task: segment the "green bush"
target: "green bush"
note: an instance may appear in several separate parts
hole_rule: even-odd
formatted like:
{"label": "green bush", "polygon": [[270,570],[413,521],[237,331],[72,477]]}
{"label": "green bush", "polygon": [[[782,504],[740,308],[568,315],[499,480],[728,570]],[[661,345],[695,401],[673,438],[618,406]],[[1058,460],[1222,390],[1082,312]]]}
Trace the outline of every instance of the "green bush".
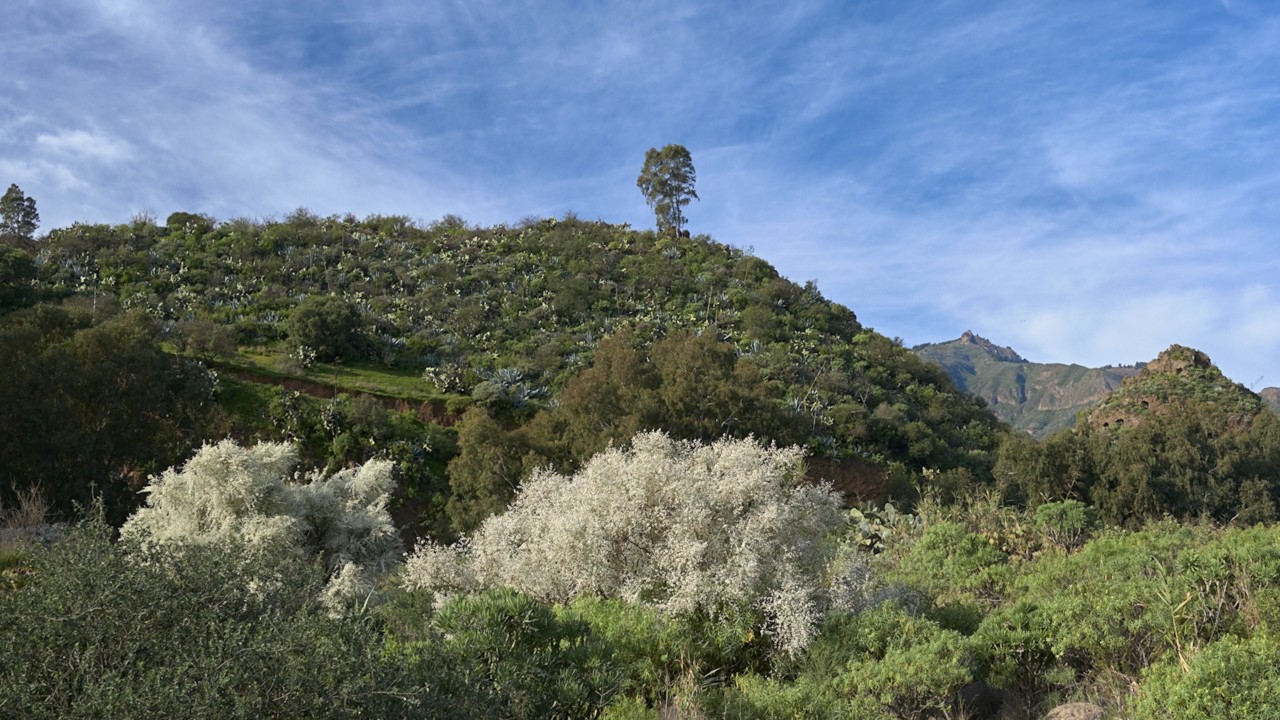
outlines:
{"label": "green bush", "polygon": [[1194,530],[1168,523],[1137,533],[1108,532],[1072,555],[1045,555],[1018,580],[1023,599],[1035,605],[1047,631],[1051,652],[1086,674],[1115,673],[1132,678],[1150,661],[1169,649],[1170,607],[1162,598],[1162,571],[1166,576],[1178,552],[1196,541]]}
{"label": "green bush", "polygon": [[338,359],[358,359],[365,341],[359,331],[361,319],[359,310],[349,302],[335,295],[312,295],[304,299],[289,315],[285,325],[290,342],[294,348],[308,348],[315,352],[315,359],[322,361]]}
{"label": "green bush", "polygon": [[1147,672],[1130,711],[1133,720],[1202,720],[1208,718],[1229,718],[1233,720],[1269,720],[1280,717],[1280,645],[1267,635],[1257,635],[1248,639],[1228,636],[1207,646],[1192,658],[1185,668],[1172,661],[1157,664]]}
{"label": "green bush", "polygon": [[1048,542],[1064,550],[1071,551],[1080,547],[1100,528],[1101,522],[1095,509],[1076,500],[1046,503],[1036,508],[1034,516],[1036,527],[1045,537]]}
{"label": "green bush", "polygon": [[983,537],[970,531],[961,523],[946,521],[929,525],[918,540],[904,552],[895,569],[890,574],[890,579],[926,593],[942,604],[957,601],[993,603],[1000,598],[1012,573],[1005,554]]}
{"label": "green bush", "polygon": [[729,682],[734,674],[762,670],[766,664],[767,640],[755,634],[761,619],[752,612],[726,612],[714,620],[701,613],[670,617],[648,604],[584,596],[561,610],[562,615],[585,622],[610,648],[610,662],[620,673],[620,691],[654,708],[677,702],[681,695],[696,695],[705,689]]}
{"label": "green bush", "polygon": [[943,629],[931,621],[913,617],[897,607],[886,606],[858,615],[830,629],[832,640],[848,651],[851,658],[837,681],[838,686],[852,696],[873,699],[883,710],[903,720],[922,717],[931,712],[942,712],[950,708],[958,691],[973,679],[969,661],[969,645],[959,633]]}
{"label": "green bush", "polygon": [[737,676],[732,687],[726,689],[718,707],[722,716],[750,720],[891,720],[895,717],[871,697],[850,696],[834,683],[818,681],[805,676],[789,683],[752,674]]}
{"label": "green bush", "polygon": [[109,541],[111,529],[96,521],[75,528],[64,542],[37,555],[31,579],[17,591],[0,593],[0,644],[6,651],[0,667],[0,717],[47,718],[119,717],[346,718],[354,716],[405,717],[430,698],[425,688],[383,658],[380,633],[366,618],[331,618],[316,601],[326,573],[318,565],[299,562],[246,565],[239,549],[230,545],[176,548],[145,555],[131,555]]}
{"label": "green bush", "polygon": [[563,718],[567,720],[599,717],[620,687],[619,673],[607,661],[611,654],[609,644],[594,635],[586,623],[567,617],[558,617],[550,607],[510,589],[497,589],[473,596],[459,596],[445,603],[431,618],[431,640],[403,643],[393,657],[427,659],[431,666],[450,668],[448,675],[434,678],[442,707],[448,707],[456,718]]}
{"label": "green bush", "polygon": [[1273,625],[1279,615],[1280,541],[1272,528],[1225,530],[1163,521],[1138,532],[1106,531],[1074,554],[1049,553],[1024,566],[1008,591],[1013,604],[994,610],[974,636],[976,650],[993,683],[1035,698],[1081,681],[1103,696],[1124,697],[1145,668],[1156,662],[1188,660],[1206,646],[1226,636],[1255,634]]}
{"label": "green bush", "polygon": [[1051,645],[1050,619],[1042,606],[1025,599],[1021,599],[1009,605],[998,609],[984,619],[971,638],[976,658],[989,684],[1015,693],[1032,706],[1057,687],[1053,685],[1051,672],[1058,659]]}
{"label": "green bush", "polygon": [[886,605],[862,613],[837,617],[828,621],[805,655],[783,668],[774,679],[744,673],[723,694],[722,709],[725,716],[767,719],[782,718],[919,718],[954,710],[958,691],[973,679],[968,642],[958,633],[944,629],[930,620],[913,617],[900,607]]}

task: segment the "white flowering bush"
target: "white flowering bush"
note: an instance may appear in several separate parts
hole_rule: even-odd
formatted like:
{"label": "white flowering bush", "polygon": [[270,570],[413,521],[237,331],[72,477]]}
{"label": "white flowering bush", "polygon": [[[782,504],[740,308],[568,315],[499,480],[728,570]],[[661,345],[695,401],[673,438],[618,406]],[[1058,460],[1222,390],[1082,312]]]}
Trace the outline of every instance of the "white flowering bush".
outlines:
{"label": "white flowering bush", "polygon": [[636,436],[628,450],[613,448],[592,458],[580,472],[570,478],[544,469],[527,480],[507,513],[487,519],[472,536],[456,546],[420,545],[408,560],[405,584],[442,594],[471,593],[494,587],[510,587],[549,602],[565,602],[581,596],[605,596],[652,603],[671,615],[702,611],[714,617],[727,608],[749,606],[762,610],[779,647],[791,653],[804,648],[833,603],[831,576],[836,547],[828,538],[845,523],[840,500],[829,488],[803,485],[800,449],[767,447],[754,440],[725,439],[709,445],[674,440],[657,431]]}
{"label": "white flowering bush", "polygon": [[215,544],[235,542],[251,553],[267,557],[321,557],[331,579],[325,595],[332,602],[369,590],[376,575],[399,561],[402,547],[386,506],[393,487],[392,463],[376,460],[329,475],[318,472],[294,478],[297,449],[284,443],[261,443],[247,449],[230,440],[202,447],[181,469],[170,469],[152,479],[143,492],[147,494],[146,506],[134,513],[121,528],[121,538],[145,549],[175,543]]}

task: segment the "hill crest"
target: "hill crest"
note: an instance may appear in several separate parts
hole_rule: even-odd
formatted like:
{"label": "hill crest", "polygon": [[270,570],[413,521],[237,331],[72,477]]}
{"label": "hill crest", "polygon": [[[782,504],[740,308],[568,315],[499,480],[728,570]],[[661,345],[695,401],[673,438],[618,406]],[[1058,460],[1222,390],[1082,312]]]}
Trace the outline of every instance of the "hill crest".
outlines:
{"label": "hill crest", "polygon": [[1209,412],[1223,419],[1227,427],[1236,428],[1250,424],[1255,416],[1267,407],[1262,397],[1228,378],[1214,365],[1208,355],[1196,349],[1174,344],[1161,353],[1134,376],[1125,380],[1121,387],[1099,403],[1087,416],[1089,424],[1097,428],[1119,429],[1139,425],[1158,417],[1195,410]]}

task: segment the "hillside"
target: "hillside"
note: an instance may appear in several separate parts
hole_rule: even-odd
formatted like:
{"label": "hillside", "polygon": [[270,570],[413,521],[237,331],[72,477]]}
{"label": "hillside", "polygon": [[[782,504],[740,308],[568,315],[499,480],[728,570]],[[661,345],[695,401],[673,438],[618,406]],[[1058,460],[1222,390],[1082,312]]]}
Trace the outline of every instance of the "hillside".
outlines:
{"label": "hillside", "polygon": [[1134,367],[1088,368],[1073,364],[1029,362],[1009,347],[1000,347],[986,339],[967,331],[959,338],[949,342],[921,345],[911,349],[920,357],[943,366],[955,386],[984,400],[997,416],[1015,428],[1040,438],[1074,424],[1078,412],[1100,401],[1139,370]]}
{"label": "hillside", "polygon": [[1086,420],[1036,443],[1027,438],[1016,438],[1002,447],[995,472],[1000,481],[1017,487],[1029,503],[1068,498],[1088,501],[1109,523],[1135,525],[1166,515],[1243,523],[1274,521],[1280,501],[1280,421],[1258,395],[1226,378],[1204,353],[1174,344],[1081,416]]}
{"label": "hillside", "polygon": [[[624,430],[683,425],[692,436],[749,435],[806,448],[814,473],[851,483],[852,494],[875,497],[889,478],[910,490],[928,470],[964,484],[987,477],[1000,430],[998,420],[939,371],[883,335],[861,325],[852,311],[824,298],[814,284],[799,285],[781,277],[767,261],[705,236],[677,237],[569,217],[481,229],[452,216],[424,227],[400,217],[319,217],[300,209],[281,221],[222,220],[176,212],[162,225],[142,218],[128,225],[81,225],[54,230],[33,246],[37,276],[27,302],[76,303],[90,323],[118,313],[148,317],[168,350],[218,368],[220,404],[234,416],[209,433],[231,432],[242,439],[293,438],[311,463],[337,465],[365,460],[388,437],[381,411],[417,408],[415,422],[453,425],[469,407],[481,409],[507,431],[561,406],[566,387],[589,371],[617,378],[595,365],[598,345],[607,338],[626,336],[635,369],[650,394],[629,407],[597,403],[563,422],[598,435],[574,440],[580,448],[601,447]],[[574,460],[554,430],[546,430],[536,456],[555,462]],[[427,451],[402,422],[393,433],[409,458]],[[460,451],[445,437],[430,444],[434,466],[441,467]],[[422,501],[438,509],[446,500],[438,477]],[[475,422],[457,429],[466,452]],[[600,413],[629,413],[626,423]],[[341,399],[369,395],[363,406]],[[607,362],[629,352],[618,345]]]}
{"label": "hillside", "polygon": [[1087,415],[1087,422],[1095,428],[1124,429],[1177,416],[1183,418],[1194,415],[1208,416],[1223,432],[1249,427],[1268,408],[1263,398],[1225,377],[1204,352],[1174,344],[1095,406]]}
{"label": "hillside", "polygon": [[[76,716],[46,698],[74,698],[74,708],[160,707],[179,716],[197,699],[218,715],[226,701],[190,688],[215,682],[260,717],[297,715],[295,696],[310,698],[307,715],[414,717],[435,706],[457,717],[659,717],[678,705],[709,717],[1036,717],[1068,697],[1091,697],[1116,708],[1174,696],[1169,683],[1192,677],[1197,696],[1272,700],[1253,679],[1273,672],[1274,565],[1280,484],[1280,420],[1197,351],[1174,345],[1080,415],[1085,421],[1039,440],[1008,429],[939,367],[860,324],[853,313],[732,246],[568,219],[480,229],[452,219],[424,228],[396,219],[317,218],[299,212],[282,224],[174,216],[167,225],[79,226],[53,233],[0,284],[0,365],[0,462],[0,494],[38,485],[60,509],[99,502],[103,512],[50,549],[0,547],[0,641],[21,651],[1,670],[0,705],[26,716]],[[1013,367],[1017,392],[990,389],[994,407],[1085,397],[1084,368],[1065,366],[1058,390],[1019,354],[969,333],[934,350],[970,390]],[[286,673],[289,696],[258,693],[264,667]],[[844,499],[803,479],[839,479]],[[848,512],[842,499],[896,501]],[[1135,718],[1173,717],[1163,706]]]}
{"label": "hillside", "polygon": [[1260,396],[1274,412],[1280,415],[1280,388],[1274,387],[1267,387],[1258,392]]}

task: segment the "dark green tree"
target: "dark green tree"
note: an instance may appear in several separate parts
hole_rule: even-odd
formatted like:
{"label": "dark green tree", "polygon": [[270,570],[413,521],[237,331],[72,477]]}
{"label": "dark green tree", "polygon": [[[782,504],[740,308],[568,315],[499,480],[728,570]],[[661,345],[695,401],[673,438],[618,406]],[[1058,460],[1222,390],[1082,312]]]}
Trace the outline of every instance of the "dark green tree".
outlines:
{"label": "dark green tree", "polygon": [[466,412],[457,427],[460,454],[449,463],[448,470],[451,491],[446,510],[453,528],[459,535],[469,532],[479,525],[486,517],[503,511],[514,498],[525,470],[524,459],[528,452],[527,443],[522,432],[508,432],[484,408],[474,407]]}
{"label": "dark green tree", "polygon": [[303,300],[290,314],[285,326],[290,339],[295,346],[305,346],[315,351],[317,360],[328,361],[338,358],[353,359],[358,358],[361,342],[359,327],[361,319],[359,310],[348,301],[335,295],[312,295]]}
{"label": "dark green tree", "polygon": [[561,393],[556,409],[540,414],[529,426],[530,435],[546,456],[555,460],[561,467],[570,468],[613,445],[624,446],[638,432],[662,427],[663,412],[657,392],[662,381],[652,364],[641,351],[632,332],[623,330],[601,341],[597,348],[591,365],[569,382]]}
{"label": "dark green tree", "polygon": [[689,151],[681,145],[670,144],[660,150],[652,148],[647,151],[643,168],[636,182],[649,206],[654,210],[659,232],[678,234],[687,220],[682,210],[693,199],[699,199],[695,190],[696,174]]}
{"label": "dark green tree", "polygon": [[34,282],[37,276],[37,267],[29,254],[21,249],[0,245],[0,313],[27,305],[34,294]]}
{"label": "dark green tree", "polygon": [[0,501],[11,502],[11,493],[38,484],[59,516],[71,517],[76,504],[87,505],[94,497],[103,501],[109,521],[119,522],[142,501],[138,492],[150,474],[178,463],[215,430],[219,413],[212,408],[212,379],[200,364],[161,351],[157,324],[143,313],[122,314],[92,326],[87,313],[44,304],[6,314],[0,326],[0,413]]}
{"label": "dark green tree", "polygon": [[0,200],[0,240],[14,245],[32,242],[39,223],[39,216],[34,199],[26,196],[18,185],[12,183]]}

